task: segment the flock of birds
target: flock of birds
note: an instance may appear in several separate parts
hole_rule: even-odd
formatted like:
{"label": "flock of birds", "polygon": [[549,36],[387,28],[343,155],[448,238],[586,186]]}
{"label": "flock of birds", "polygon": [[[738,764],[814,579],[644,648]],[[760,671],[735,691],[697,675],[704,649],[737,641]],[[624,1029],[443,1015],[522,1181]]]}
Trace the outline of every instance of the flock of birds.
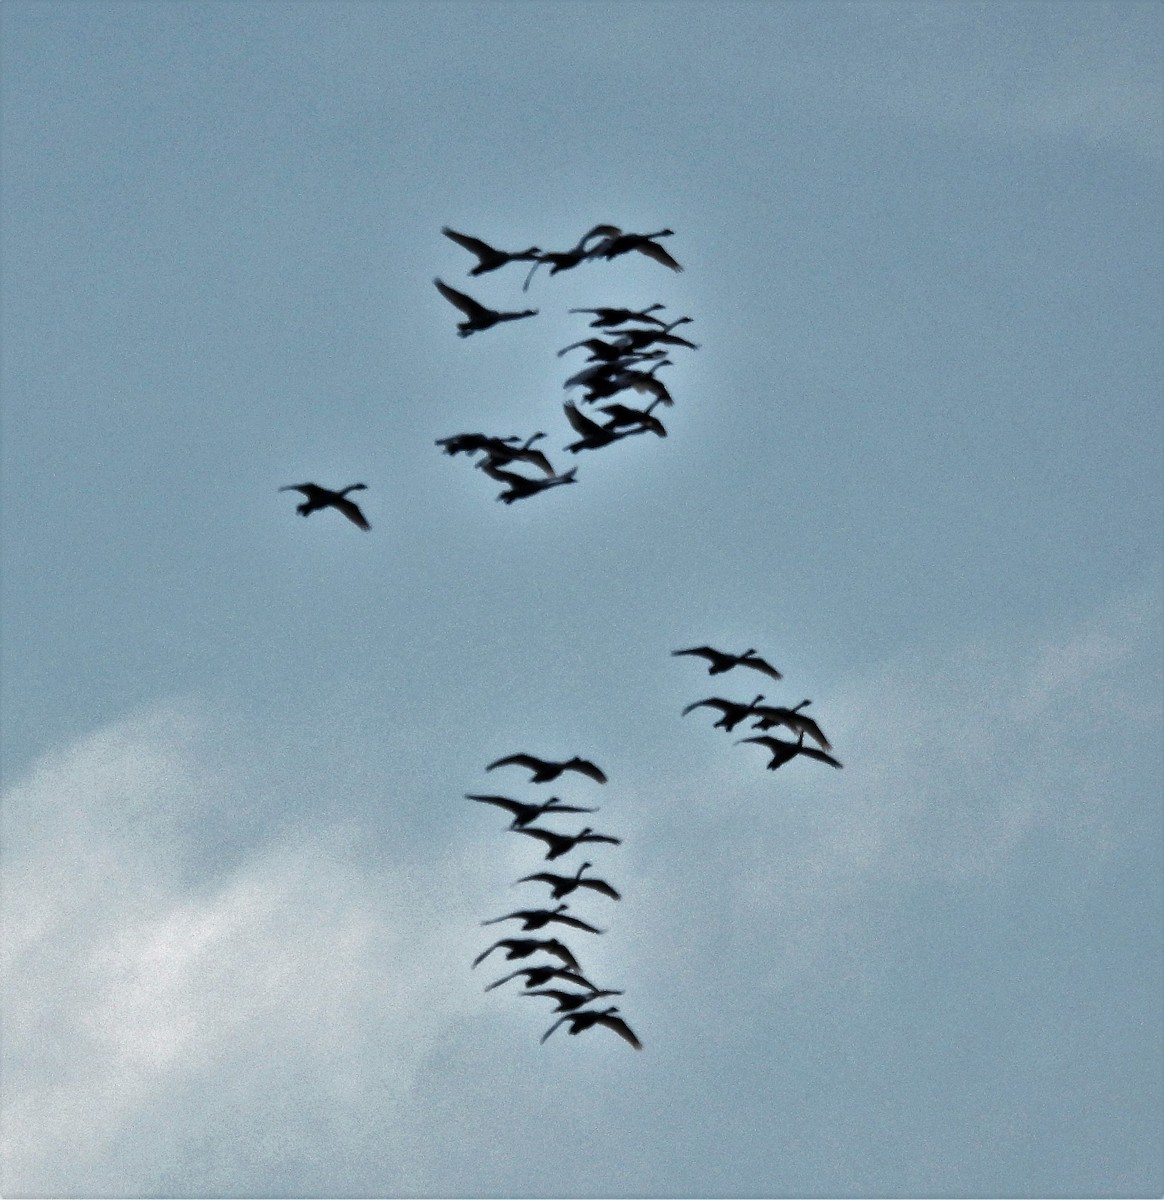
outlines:
{"label": "flock of birds", "polygon": [[[580,349],[588,351],[588,365],[565,381],[565,389],[582,388],[579,403],[594,405],[607,418],[601,422],[582,412],[575,402],[567,399],[562,409],[577,438],[562,448],[573,455],[641,433],[668,434],[653,409],[674,401],[658,374],[675,348],[699,348],[673,331],[691,317],[666,321],[658,315],[666,306],[656,303],[641,309],[602,307],[568,310],[593,317],[588,326],[598,332],[562,348],[559,357]],[[511,961],[545,955],[549,960],[522,967],[487,985],[486,992],[519,977],[524,979],[522,995],[553,999],[558,1017],[542,1036],[542,1043],[564,1023],[573,1035],[604,1025],[639,1050],[642,1044],[615,1007],[586,1007],[622,991],[596,986],[587,978],[577,957],[559,937],[504,937],[495,942],[474,959],[473,968],[498,949]],[[614,225],[595,225],[568,251],[546,252],[535,246],[511,253],[446,227],[441,232],[479,260],[468,274],[476,277],[516,262],[532,262],[523,287],[526,292],[539,266],[548,266],[550,276],[592,262],[637,252],[677,272],[683,269],[658,240],[673,235],[669,228],[649,234],[626,233]],[[735,742],[761,745],[771,756],[767,769],[775,770],[800,756],[841,768],[818,722],[804,712],[809,699],[791,707],[764,704],[763,693],[746,702],[711,696],[686,705],[681,715],[706,707],[720,714],[714,725],[728,733],[747,720],[754,733]],[[505,487],[497,498],[507,504],[576,480],[576,466],[560,474],[536,443],[548,435],[538,432],[525,438],[465,432],[436,440],[447,455],[481,455],[475,466]],[[511,815],[510,830],[542,843],[549,862],[594,843],[620,844],[620,839],[585,827],[572,835],[533,823],[560,814],[589,814],[597,809],[564,804],[556,796],[537,804],[498,795],[467,794],[466,799],[504,809]],[[481,923],[487,925],[520,920],[523,934],[559,926],[596,935],[605,932],[569,911],[565,898],[582,889],[619,901],[621,894],[603,879],[583,875],[594,865],[586,860],[570,875],[543,870],[515,881],[548,885],[555,907],[519,909]],[[434,285],[465,317],[456,327],[461,337],[537,315],[538,309],[492,310],[437,278]],[[486,771],[512,765],[530,770],[532,784],[550,783],[569,771],[605,785],[607,776],[591,761],[576,757],[559,763],[520,752],[491,762]],[[371,525],[349,494],[367,488],[362,482],[335,491],[310,482],[279,489],[298,491],[305,499],[296,509],[303,516],[331,507],[365,532]],[[736,654],[703,645],[671,652],[706,660],[710,676],[746,667],[777,681],[783,675],[752,648]],[[644,409],[633,407],[616,398],[627,391],[652,397]],[[797,738],[790,742],[767,732],[777,727]]]}
{"label": "flock of birds", "polygon": [[[543,937],[505,937],[494,942],[473,960],[473,969],[498,949],[511,961],[544,955],[553,960],[521,967],[487,985],[486,992],[517,978],[524,979],[522,996],[550,998],[559,1016],[542,1035],[543,1044],[561,1024],[568,1024],[572,1036],[598,1025],[611,1029],[638,1050],[642,1044],[614,1005],[603,1008],[586,1007],[601,999],[624,994],[621,990],[597,987],[584,973],[578,957],[558,936]],[[571,874],[541,871],[521,877],[513,884],[534,883],[547,885],[556,907],[522,908],[482,922],[483,927],[518,920],[521,933],[533,933],[551,926],[600,935],[606,931],[571,913],[565,898],[584,888],[618,902],[622,895],[604,879],[582,876],[594,865],[586,860]],[[554,796],[541,803],[530,803],[499,795],[466,794],[466,799],[503,809],[511,815],[509,830],[538,841],[545,847],[544,861],[552,861],[570,854],[580,846],[605,843],[619,845],[622,839],[585,827],[571,835],[532,824],[540,819],[561,814],[591,814],[598,809],[565,804]],[[547,760],[518,752],[488,764],[486,771],[512,765],[530,770],[532,784],[551,783],[566,772],[574,772],[603,785],[608,781],[604,772],[591,761],[577,757],[562,761]]]}

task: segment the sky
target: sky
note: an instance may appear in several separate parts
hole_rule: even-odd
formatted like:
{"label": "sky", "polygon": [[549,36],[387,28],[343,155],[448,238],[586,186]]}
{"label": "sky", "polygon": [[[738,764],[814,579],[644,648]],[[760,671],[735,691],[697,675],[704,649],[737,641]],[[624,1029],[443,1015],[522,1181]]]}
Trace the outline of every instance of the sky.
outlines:
{"label": "sky", "polygon": [[[64,3],[9,0],[2,8],[2,325],[3,1159],[4,1196],[1156,1196],[1164,1192],[1164,687],[1164,215],[1164,9],[1142,3]],[[603,1027],[541,1043],[551,1004],[486,984],[520,963],[472,959],[515,926],[479,923],[549,897],[517,877],[543,868],[537,845],[505,832],[505,813],[462,799],[478,791],[601,808],[545,824],[620,836],[587,856],[624,898],[572,897],[570,910],[607,931],[565,938],[644,1043],[639,1053]],[[568,455],[563,382],[585,359],[555,352],[591,332],[570,307],[655,304],[692,319],[666,373],[666,432]],[[666,228],[681,274],[634,254],[523,283],[524,265],[470,280],[471,256],[440,234],[445,224],[504,248],[564,250],[600,221],[642,233]],[[808,698],[844,769],[799,759],[774,772],[692,701],[756,695],[783,706]],[[506,506],[495,483],[434,441],[468,430],[539,441],[576,483]],[[331,510],[301,520],[283,484],[365,482],[366,534]],[[460,339],[434,276],[498,308],[538,308],[538,316]],[[594,760],[610,778],[539,785],[488,762],[515,751]],[[761,653],[785,674],[778,682],[742,668],[717,677],[673,650],[702,644]]]}

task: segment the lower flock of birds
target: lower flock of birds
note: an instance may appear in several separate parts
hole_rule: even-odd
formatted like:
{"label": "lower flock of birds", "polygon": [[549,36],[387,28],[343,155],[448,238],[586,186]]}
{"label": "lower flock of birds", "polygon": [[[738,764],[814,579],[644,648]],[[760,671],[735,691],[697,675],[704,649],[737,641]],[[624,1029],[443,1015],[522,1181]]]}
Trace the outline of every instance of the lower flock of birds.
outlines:
{"label": "lower flock of birds", "polygon": [[[494,942],[473,960],[474,969],[495,951],[503,951],[506,960],[523,960],[539,955],[549,960],[518,968],[487,985],[486,992],[518,978],[523,980],[522,996],[552,1000],[557,1017],[541,1037],[543,1043],[561,1024],[569,1024],[569,1034],[576,1035],[599,1024],[612,1030],[638,1050],[642,1044],[615,1006],[587,1007],[604,998],[623,994],[621,990],[599,987],[588,978],[577,955],[557,936],[543,937],[504,937]],[[510,921],[520,922],[520,933],[579,931],[598,936],[606,931],[570,912],[566,898],[583,889],[618,902],[622,895],[604,879],[583,876],[594,864],[585,860],[570,875],[545,870],[521,877],[514,885],[530,883],[547,886],[556,907],[521,908],[482,922],[483,927]],[[509,830],[540,842],[545,848],[544,861],[554,861],[590,844],[621,844],[620,838],[593,831],[588,825],[572,835],[535,825],[535,821],[560,814],[591,814],[598,809],[564,804],[555,795],[538,804],[499,795],[465,794],[468,800],[500,808],[512,815]],[[551,783],[569,770],[605,785],[607,776],[592,762],[578,757],[556,762],[519,752],[496,760],[486,767],[487,772],[510,765],[530,770],[532,784]]]}
{"label": "lower flock of birds", "polygon": [[[562,448],[570,453],[599,448],[636,434],[668,435],[654,408],[674,401],[658,374],[675,348],[697,349],[696,344],[672,331],[692,318],[662,319],[663,304],[656,303],[641,309],[602,307],[568,310],[593,317],[588,326],[598,332],[562,348],[559,357],[582,348],[588,352],[587,365],[565,381],[565,389],[582,388],[580,403],[594,405],[607,418],[600,423],[568,399],[562,409],[577,437]],[[542,1036],[542,1043],[563,1023],[575,1035],[601,1024],[640,1050],[642,1044],[615,1006],[586,1007],[623,992],[592,984],[572,950],[558,937],[502,937],[476,957],[473,968],[499,949],[509,961],[543,956],[548,960],[521,967],[487,985],[487,991],[521,977],[524,996],[550,999],[558,1016]],[[703,707],[720,713],[714,725],[728,733],[747,720],[756,732],[736,742],[761,745],[770,755],[769,771],[803,757],[841,768],[818,722],[804,712],[808,699],[791,708],[761,703],[766,697],[759,693],[748,702],[710,696],[684,707],[682,716]],[[532,262],[522,290],[526,291],[538,267],[547,265],[551,276],[587,262],[607,261],[635,251],[677,272],[683,269],[658,240],[673,233],[668,228],[649,234],[626,233],[614,225],[594,225],[571,250],[548,253],[535,246],[511,253],[446,227],[441,232],[479,259],[468,275],[477,277],[515,262]],[[465,432],[436,440],[447,455],[482,455],[475,465],[505,488],[496,497],[507,504],[576,480],[576,466],[560,474],[536,443],[548,435],[539,431],[525,438]],[[594,864],[585,860],[572,875],[543,870],[515,881],[548,886],[555,907],[520,909],[483,922],[483,926],[518,920],[521,933],[567,929],[598,935],[605,931],[570,912],[565,899],[582,889],[618,901],[621,894],[603,879],[584,875]],[[509,830],[543,843],[550,862],[594,843],[620,844],[620,839],[584,827],[574,835],[547,829],[533,822],[560,814],[588,814],[597,809],[565,804],[554,796],[538,804],[498,795],[467,794],[467,799],[503,809],[511,815]],[[461,338],[500,324],[537,315],[537,309],[495,311],[437,278],[434,286],[465,317],[456,327]],[[362,482],[335,491],[310,482],[279,489],[298,491],[305,499],[296,509],[303,516],[331,507],[365,532],[371,526],[349,493],[366,489]],[[576,757],[560,763],[518,753],[490,762],[486,770],[515,765],[530,770],[532,784],[550,783],[569,770],[605,785],[607,776],[590,761]],[[737,655],[702,645],[672,652],[705,660],[712,677],[742,666],[779,681],[783,675],[751,648]],[[632,407],[616,397],[628,392],[652,397],[644,408]],[[791,742],[767,732],[782,727],[797,739]]]}

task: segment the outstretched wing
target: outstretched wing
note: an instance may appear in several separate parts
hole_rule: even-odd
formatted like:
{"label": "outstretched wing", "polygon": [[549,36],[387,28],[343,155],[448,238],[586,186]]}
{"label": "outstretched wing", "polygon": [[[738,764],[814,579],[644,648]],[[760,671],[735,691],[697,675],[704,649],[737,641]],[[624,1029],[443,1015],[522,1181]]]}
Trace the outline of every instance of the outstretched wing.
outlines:
{"label": "outstretched wing", "polygon": [[516,753],[498,759],[486,766],[486,771],[490,771],[496,768],[506,765],[513,765],[522,766],[532,771],[537,771],[547,766],[546,762],[526,753]]}
{"label": "outstretched wing", "polygon": [[738,664],[749,667],[767,675],[774,679],[778,680],[783,678],[782,673],[758,655],[745,655],[738,660]]}
{"label": "outstretched wing", "polygon": [[568,762],[564,764],[564,769],[570,769],[586,776],[601,784],[607,783],[607,778],[600,768],[590,761],[575,757]]}
{"label": "outstretched wing", "polygon": [[331,501],[333,506],[361,529],[367,531],[371,528],[359,507],[353,502],[344,497]]}
{"label": "outstretched wing", "polygon": [[607,896],[616,901],[621,899],[621,894],[614,888],[605,881],[600,879],[587,878],[578,881],[580,886],[589,888]]}
{"label": "outstretched wing", "polygon": [[520,815],[523,810],[532,807],[506,797],[487,795],[465,794],[465,798],[478,802],[490,804],[507,810],[516,817]]}
{"label": "outstretched wing", "polygon": [[446,226],[441,228],[443,234],[482,260],[495,256],[498,252],[486,243],[479,239],[459,233]]}
{"label": "outstretched wing", "polygon": [[610,1028],[635,1048],[641,1050],[643,1045],[624,1020],[620,1017],[608,1013],[595,1017],[596,1023],[602,1024]]}
{"label": "outstretched wing", "polygon": [[492,315],[492,311],[479,303],[471,297],[451,287],[436,277],[434,284],[443,296],[451,303],[458,308],[471,320]]}

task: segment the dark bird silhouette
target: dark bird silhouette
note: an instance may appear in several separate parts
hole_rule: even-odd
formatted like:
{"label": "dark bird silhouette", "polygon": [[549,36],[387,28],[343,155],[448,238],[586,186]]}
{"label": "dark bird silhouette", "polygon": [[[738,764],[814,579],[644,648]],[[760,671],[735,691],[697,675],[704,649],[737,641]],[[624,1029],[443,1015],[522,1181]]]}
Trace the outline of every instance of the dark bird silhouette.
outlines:
{"label": "dark bird silhouette", "polygon": [[504,765],[524,766],[532,772],[531,782],[536,783],[550,782],[556,779],[565,771],[571,770],[584,775],[602,784],[606,783],[607,779],[603,772],[593,763],[576,756],[564,761],[558,762],[542,759],[526,753],[517,753],[497,759],[486,767],[487,772]]}
{"label": "dark bird silhouette", "polygon": [[678,325],[692,322],[690,317],[682,317],[673,322],[663,325],[661,329],[631,329],[620,331],[614,346],[626,353],[639,352],[656,343],[668,346],[680,346],[693,349],[700,348],[697,344],[671,332]]}
{"label": "dark bird silhouette", "polygon": [[485,987],[485,991],[492,990],[514,978],[521,976],[526,976],[525,988],[539,987],[546,983],[556,979],[590,989],[592,994],[599,990],[582,975],[565,967],[557,967],[550,965],[521,968],[493,982]]}
{"label": "dark bird silhouette", "polygon": [[825,751],[803,745],[803,732],[798,742],[790,743],[776,737],[763,735],[741,739],[735,744],[754,743],[767,747],[773,756],[767,767],[770,770],[775,770],[799,755],[813,758],[839,769],[843,764]]}
{"label": "dark bird silhouette", "polygon": [[361,529],[366,531],[370,530],[370,526],[359,507],[352,501],[347,499],[347,493],[357,490],[366,490],[366,485],[362,483],[351,485],[339,491],[332,491],[312,483],[306,483],[298,485],[287,485],[277,490],[296,490],[305,497],[305,501],[297,506],[297,512],[304,517],[315,511],[329,507],[335,508]]}
{"label": "dark bird silhouette", "polygon": [[537,315],[538,310],[528,310],[504,312],[490,309],[469,296],[450,287],[438,278],[433,283],[446,299],[464,313],[467,319],[457,324],[458,336],[466,337],[475,332],[487,330],[498,323]]}
{"label": "dark bird silhouette", "polygon": [[760,700],[764,698],[762,694],[758,694],[753,700],[745,704],[731,701],[718,697],[710,697],[686,706],[682,711],[683,717],[698,707],[708,707],[720,711],[722,715],[715,723],[713,727],[721,727],[730,732],[741,722],[753,714]]}
{"label": "dark bird silhouette", "polygon": [[596,319],[589,323],[591,328],[610,328],[636,321],[662,326],[664,322],[660,319],[649,314],[666,307],[662,303],[657,303],[640,310],[615,307],[583,308],[574,308],[567,310],[572,313],[594,314]]}
{"label": "dark bird silhouette", "polygon": [[642,1049],[641,1042],[622,1018],[615,1015],[620,1011],[614,1006],[603,1010],[589,1010],[567,1013],[552,1024],[540,1040],[543,1044],[562,1023],[570,1022],[569,1034],[576,1035],[597,1024],[606,1025],[635,1048]]}
{"label": "dark bird silhouette", "polygon": [[568,835],[534,827],[523,827],[514,831],[542,841],[547,845],[546,860],[552,860],[562,856],[574,849],[579,844],[593,842],[603,842],[613,844],[621,844],[621,838],[594,833],[590,827],[584,827],[577,835]]}
{"label": "dark bird silhouette", "polygon": [[[436,440],[435,444],[443,447],[444,453],[453,456],[462,453],[470,453],[504,451],[512,449],[512,444],[521,440],[515,435],[504,437],[496,437],[478,433],[463,433]],[[531,442],[543,434],[535,434],[528,440]]]}
{"label": "dark bird silhouette", "polygon": [[539,951],[543,951],[556,957],[569,969],[580,974],[581,970],[580,965],[566,946],[558,939],[536,939],[510,938],[497,941],[474,960],[472,965],[473,969],[493,951],[500,948],[506,950],[506,960],[512,960],[527,957]]}
{"label": "dark bird silhouette", "polygon": [[579,887],[587,888],[607,896],[616,901],[621,899],[620,893],[604,880],[591,878],[583,879],[581,874],[592,867],[592,862],[583,862],[574,876],[565,876],[548,872],[542,872],[529,875],[515,881],[515,885],[524,882],[545,882],[551,887],[552,898],[557,900],[571,894]]}
{"label": "dark bird silhouette", "polygon": [[527,825],[544,814],[561,813],[593,813],[599,809],[562,804],[556,796],[541,804],[528,804],[502,796],[465,794],[466,798],[475,801],[490,804],[507,810],[514,816],[509,829],[517,829]]}
{"label": "dark bird silhouette", "polygon": [[536,931],[551,923],[558,923],[582,930],[600,934],[604,932],[585,921],[570,915],[566,912],[568,906],[564,903],[558,905],[556,909],[516,910],[504,916],[480,922],[483,926],[513,919],[522,920],[522,931]]}
{"label": "dark bird silhouette", "polygon": [[540,265],[550,265],[550,275],[573,268],[586,259],[594,256],[594,251],[588,244],[592,239],[599,238],[609,239],[620,234],[621,230],[616,226],[605,224],[598,224],[586,233],[572,249],[562,252],[542,252],[531,268],[523,285],[523,291],[527,291],[534,274]]}
{"label": "dark bird silhouette", "polygon": [[723,652],[708,646],[702,646],[693,648],[673,651],[673,656],[692,655],[706,658],[710,664],[708,671],[709,676],[725,672],[737,666],[746,666],[761,672],[776,680],[783,679],[782,674],[763,659],[751,648],[738,655]]}
{"label": "dark bird silhouette", "polygon": [[476,256],[480,262],[467,273],[472,276],[478,276],[500,268],[511,262],[536,260],[541,253],[540,248],[535,246],[521,252],[506,252],[498,250],[479,239],[459,233],[446,226],[441,229],[443,234]]}
{"label": "dark bird silhouette", "polygon": [[815,720],[799,711],[812,702],[806,699],[792,708],[762,705],[757,706],[747,715],[757,717],[751,728],[765,731],[777,725],[786,727],[796,734],[811,737],[824,750],[831,750],[831,745]]}
{"label": "dark bird silhouette", "polygon": [[636,433],[645,432],[644,427],[619,429],[613,422],[606,425],[600,425],[579,411],[572,402],[568,401],[563,406],[563,410],[571,426],[581,435],[579,439],[566,445],[564,449],[569,452],[576,453],[586,449],[597,449]]}
{"label": "dark bird silhouette", "polygon": [[602,997],[625,994],[623,990],[605,989],[595,989],[588,993],[567,992],[556,989],[545,989],[541,990],[527,990],[521,993],[525,996],[547,996],[556,1001],[554,1012],[572,1012],[580,1008],[585,1004]]}
{"label": "dark bird silhouette", "polygon": [[682,267],[655,239],[673,235],[673,231],[668,228],[650,234],[618,233],[607,238],[592,249],[593,256],[610,260],[618,256],[634,251],[640,252],[653,260],[675,271],[683,271]]}
{"label": "dark bird silhouette", "polygon": [[619,428],[623,426],[636,427],[633,432],[650,431],[661,437],[667,437],[667,432],[661,421],[652,415],[652,410],[661,402],[656,399],[649,404],[645,410],[635,409],[616,401],[599,409],[610,417],[609,428]]}
{"label": "dark bird silhouette", "polygon": [[500,468],[511,462],[524,462],[539,468],[547,478],[554,478],[556,473],[550,462],[543,452],[532,448],[533,441],[546,437],[544,431],[533,434],[522,446],[501,445],[488,448],[486,458],[476,465],[490,473],[490,468]]}
{"label": "dark bird silhouette", "polygon": [[[632,389],[641,393],[650,393],[658,401],[670,406],[674,402],[665,384],[653,374],[663,366],[673,365],[669,358],[664,357],[658,360],[649,370],[625,369],[619,364],[597,364],[605,370],[594,375],[584,372],[574,377],[565,384],[567,388],[581,382],[588,388],[583,399],[588,402],[609,398],[622,391]],[[643,352],[639,357],[643,359],[653,357],[651,352]]]}
{"label": "dark bird silhouette", "polygon": [[[584,368],[566,380],[563,386],[567,389],[577,386],[584,386],[589,390],[597,392],[645,361],[657,360],[652,369],[671,364],[665,357],[665,351],[641,352],[631,358],[608,362],[596,362]],[[623,385],[623,387],[633,387],[633,380]],[[610,395],[621,389],[616,387],[611,390]]]}
{"label": "dark bird silhouette", "polygon": [[476,464],[493,478],[508,485],[496,498],[508,504],[520,499],[527,498],[552,487],[576,482],[576,468],[572,468],[561,474],[552,474],[539,479],[535,479],[497,467],[491,457]]}

